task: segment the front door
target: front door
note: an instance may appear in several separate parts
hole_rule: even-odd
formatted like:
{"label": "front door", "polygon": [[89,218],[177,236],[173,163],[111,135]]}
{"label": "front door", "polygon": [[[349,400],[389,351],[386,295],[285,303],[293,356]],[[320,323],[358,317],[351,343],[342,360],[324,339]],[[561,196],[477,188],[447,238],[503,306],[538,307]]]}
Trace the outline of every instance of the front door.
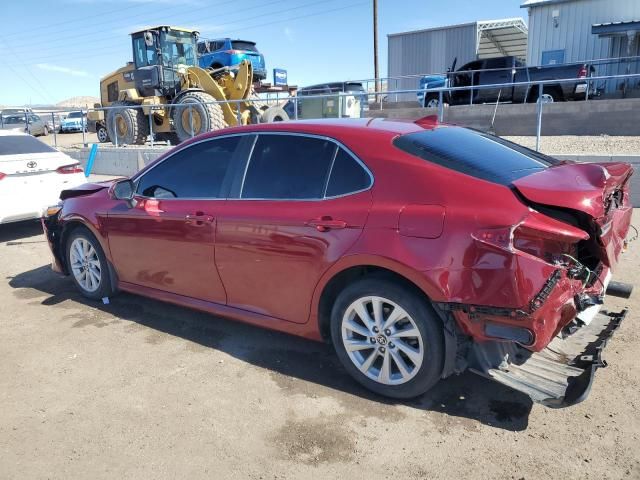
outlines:
{"label": "front door", "polygon": [[323,273],[356,242],[366,222],[372,201],[370,189],[372,177],[362,163],[335,142],[325,138],[285,134],[259,134],[242,181],[218,215],[216,239],[216,264],[226,290],[228,305],[297,323],[305,323],[308,319],[314,289]]}
{"label": "front door", "polygon": [[215,230],[217,217],[226,198],[233,158],[243,137],[232,136],[207,140],[182,148],[144,172],[135,180],[136,188],[135,207],[123,202],[109,211],[105,222],[111,254],[120,281],[212,302],[224,304],[227,298],[216,268],[214,258]]}

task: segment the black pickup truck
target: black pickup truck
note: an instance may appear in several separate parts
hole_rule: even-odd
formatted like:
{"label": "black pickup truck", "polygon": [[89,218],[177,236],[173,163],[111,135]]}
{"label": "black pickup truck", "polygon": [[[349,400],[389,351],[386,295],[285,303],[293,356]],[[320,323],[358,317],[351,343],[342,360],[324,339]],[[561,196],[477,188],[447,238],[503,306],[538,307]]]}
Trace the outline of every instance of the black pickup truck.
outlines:
{"label": "black pickup truck", "polygon": [[[538,85],[500,86],[500,84],[509,84],[521,82],[533,82],[547,80],[574,79],[576,81],[545,84],[543,90],[543,102],[550,102],[574,100],[585,100],[589,86],[588,79],[596,71],[592,65],[581,63],[552,65],[529,67],[517,58],[507,56],[477,60],[466,64],[456,71],[456,59],[447,75],[430,75],[421,78],[418,99],[424,107],[434,107],[438,105],[439,96],[437,92],[428,93],[429,89],[440,88],[445,86],[456,87],[463,87],[483,85],[499,85],[497,87],[473,89],[473,103],[513,102],[511,103],[536,102],[538,98]],[[444,102],[455,105],[471,103],[470,90],[459,90],[444,94]]]}

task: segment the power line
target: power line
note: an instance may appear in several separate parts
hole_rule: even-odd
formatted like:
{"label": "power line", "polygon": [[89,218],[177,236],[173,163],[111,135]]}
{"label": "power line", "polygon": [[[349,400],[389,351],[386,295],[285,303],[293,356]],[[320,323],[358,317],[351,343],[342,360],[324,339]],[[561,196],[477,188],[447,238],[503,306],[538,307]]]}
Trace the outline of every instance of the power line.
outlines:
{"label": "power line", "polygon": [[[37,30],[39,33],[43,30],[47,30],[51,27],[70,24],[80,22],[87,23],[87,19],[94,18],[104,18],[104,16],[116,14],[121,15],[122,11],[143,7],[148,8],[148,5],[141,3],[130,6],[119,8],[120,9],[110,12],[101,12],[94,15],[84,15],[84,16],[59,22],[51,23],[41,26],[37,26],[31,25],[29,26],[31,30]],[[17,35],[24,36],[25,33],[24,29],[12,32],[2,32],[6,35]],[[36,38],[41,35],[30,35],[29,38],[35,37]],[[93,28],[93,24],[88,27]]]}
{"label": "power line", "polygon": [[[69,44],[68,40],[77,40],[81,38],[90,37],[96,38],[95,40],[83,41],[80,47],[85,47],[88,45],[92,45],[107,41],[108,37],[99,37],[99,35],[97,34],[111,32],[111,29],[103,29],[97,30],[95,29],[90,32],[82,34],[73,34],[61,37],[57,36],[54,40],[47,42],[47,47],[38,49],[38,53],[43,53],[49,51],[59,51],[61,47],[55,45],[62,44]],[[260,8],[266,6],[279,3],[282,3],[289,0],[275,0],[259,6]],[[217,6],[228,4],[237,4],[236,0],[229,0],[215,5]],[[17,48],[18,52],[23,50],[22,54],[33,49],[29,47],[26,46]],[[236,11],[235,11],[220,15],[216,15],[215,19],[238,13]],[[292,9],[297,9],[305,7],[306,5],[299,7],[295,7]],[[279,13],[286,10],[282,10],[274,13]],[[256,17],[249,17],[249,19],[254,18],[258,18]],[[336,1],[334,0],[324,0],[327,1]],[[263,14],[266,16],[272,14]],[[202,20],[200,16],[198,20]],[[110,24],[114,22],[106,22]],[[240,16],[241,20],[244,17]]]}
{"label": "power line", "polygon": [[[50,101],[52,100],[52,97],[48,91],[40,81],[37,76],[33,74],[29,68],[26,65],[22,64],[23,67],[27,72],[35,81],[39,86],[40,89],[39,94],[41,95],[44,93],[43,99],[44,98]],[[36,91],[39,90],[32,87],[34,86],[23,77],[12,67],[9,64],[8,67],[32,89],[30,90]],[[0,39],[5,45],[9,51],[18,61],[20,60],[11,47],[1,35]]]}
{"label": "power line", "polygon": [[[368,2],[364,1],[332,9],[325,9],[321,11],[292,17],[285,18],[268,22],[251,25],[241,28],[236,28],[232,30],[235,32],[249,30],[280,23],[329,13],[367,4]],[[53,55],[49,55],[40,59],[32,59],[33,62],[42,62],[63,57],[67,60],[86,59],[92,59],[110,56],[121,48],[112,49],[103,49],[101,53],[91,54],[71,55],[67,54]],[[231,22],[224,24],[220,24],[221,28],[236,24],[245,24],[247,20],[251,20],[290,11],[294,9],[281,10],[267,14],[258,15],[253,17],[245,17],[244,20]],[[294,8],[296,9],[303,8],[328,2],[333,0],[327,0],[327,2],[313,2]]]}

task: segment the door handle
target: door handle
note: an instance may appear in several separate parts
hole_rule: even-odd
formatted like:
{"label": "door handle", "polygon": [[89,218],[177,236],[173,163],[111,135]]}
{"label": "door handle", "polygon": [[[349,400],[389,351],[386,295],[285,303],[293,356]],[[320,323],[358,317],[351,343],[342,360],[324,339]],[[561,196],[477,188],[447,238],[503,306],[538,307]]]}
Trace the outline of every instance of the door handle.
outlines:
{"label": "door handle", "polygon": [[335,220],[329,216],[325,216],[320,218],[316,219],[309,220],[306,224],[308,226],[315,227],[319,232],[324,232],[335,229],[343,229],[347,227],[347,222],[340,220]]}
{"label": "door handle", "polygon": [[188,225],[199,227],[203,226],[207,224],[211,224],[215,220],[214,217],[200,212],[196,212],[195,214],[187,214],[185,217],[185,223],[190,224]]}

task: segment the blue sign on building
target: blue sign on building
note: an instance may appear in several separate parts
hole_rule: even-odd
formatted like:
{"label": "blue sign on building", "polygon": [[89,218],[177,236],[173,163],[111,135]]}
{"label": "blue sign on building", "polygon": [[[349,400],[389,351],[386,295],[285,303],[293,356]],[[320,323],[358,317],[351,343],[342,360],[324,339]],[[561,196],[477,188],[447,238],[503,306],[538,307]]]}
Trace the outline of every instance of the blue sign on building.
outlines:
{"label": "blue sign on building", "polygon": [[274,86],[284,86],[288,85],[288,82],[287,71],[283,69],[274,68],[273,73],[274,82]]}

